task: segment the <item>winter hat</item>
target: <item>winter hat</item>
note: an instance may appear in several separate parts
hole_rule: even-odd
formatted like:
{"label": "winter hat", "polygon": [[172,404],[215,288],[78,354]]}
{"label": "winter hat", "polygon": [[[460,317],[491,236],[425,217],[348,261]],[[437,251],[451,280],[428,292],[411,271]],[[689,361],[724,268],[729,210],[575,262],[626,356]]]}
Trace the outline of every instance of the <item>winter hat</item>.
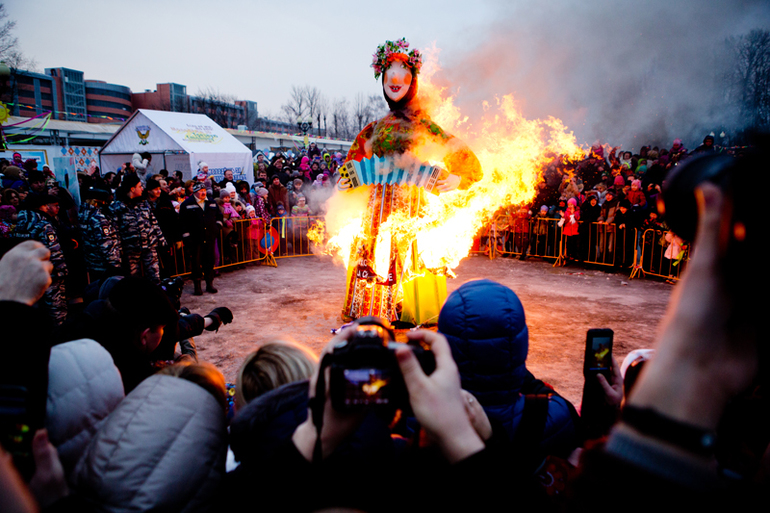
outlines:
{"label": "winter hat", "polygon": [[577,206],[577,200],[573,197],[568,200],[568,205]]}
{"label": "winter hat", "polygon": [[259,188],[257,191],[257,195],[261,197],[265,197],[268,196],[268,191],[267,189],[263,187],[264,188]]}
{"label": "winter hat", "polygon": [[228,198],[230,197],[230,193],[225,189],[222,189],[220,193],[220,197],[221,199]]}
{"label": "winter hat", "polygon": [[626,371],[632,364],[638,360],[649,360],[653,357],[654,353],[654,349],[638,349],[630,352],[626,357],[622,363],[620,370],[621,376],[625,377]]}
{"label": "winter hat", "polygon": [[11,221],[13,216],[16,212],[16,209],[11,205],[2,205],[0,208],[0,221]]}
{"label": "winter hat", "polygon": [[205,184],[204,184],[201,182],[196,182],[193,187],[193,191],[194,193],[200,191],[201,189],[205,189]]}
{"label": "winter hat", "polygon": [[21,168],[14,166],[8,166],[4,168],[3,173],[6,178],[13,178],[17,180],[21,179]]}
{"label": "winter hat", "polygon": [[632,181],[632,186],[636,186],[639,189],[641,189],[642,185],[641,180],[637,179]]}
{"label": "winter hat", "polygon": [[614,185],[626,186],[626,182],[623,176],[619,175],[615,177],[614,181]]}
{"label": "winter hat", "polygon": [[236,191],[235,187],[232,182],[228,182],[225,187],[224,190],[225,192],[226,190],[228,194],[236,193]]}

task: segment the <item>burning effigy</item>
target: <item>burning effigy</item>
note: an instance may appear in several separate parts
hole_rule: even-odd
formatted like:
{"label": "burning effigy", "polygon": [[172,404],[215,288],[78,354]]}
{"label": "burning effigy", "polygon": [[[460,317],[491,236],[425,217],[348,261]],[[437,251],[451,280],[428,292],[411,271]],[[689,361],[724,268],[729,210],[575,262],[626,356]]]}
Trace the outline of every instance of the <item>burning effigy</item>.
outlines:
{"label": "burning effigy", "polygon": [[346,294],[342,315],[345,320],[371,315],[417,325],[435,323],[446,296],[446,278],[471,249],[475,236],[501,207],[525,203],[533,198],[543,165],[556,156],[582,154],[572,135],[557,118],[529,121],[520,114],[511,95],[498,100],[495,108],[485,102],[483,119],[473,120],[461,113],[446,89],[431,82],[439,68],[435,48],[425,56],[402,39],[379,46],[372,59],[376,79],[382,78],[383,93],[390,109],[386,116],[367,125],[356,138],[348,154],[335,195],[328,202],[325,220],[309,233],[318,253],[330,254],[347,267]]}

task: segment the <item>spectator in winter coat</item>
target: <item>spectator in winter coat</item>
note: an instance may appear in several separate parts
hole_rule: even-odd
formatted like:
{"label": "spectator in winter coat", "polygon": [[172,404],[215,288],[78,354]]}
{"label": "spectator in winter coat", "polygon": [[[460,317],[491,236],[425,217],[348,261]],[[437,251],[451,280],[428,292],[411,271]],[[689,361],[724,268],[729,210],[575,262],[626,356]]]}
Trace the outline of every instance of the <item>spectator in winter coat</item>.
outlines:
{"label": "spectator in winter coat", "polygon": [[139,178],[135,175],[127,175],[116,194],[116,200],[110,205],[109,209],[113,219],[117,225],[120,235],[123,253],[123,264],[127,273],[136,276],[145,276],[156,284],[160,284],[160,275],[157,248],[167,244],[156,218],[149,204],[143,197],[143,186]]}
{"label": "spectator in winter coat", "polygon": [[52,283],[41,300],[41,305],[57,326],[63,324],[67,315],[67,298],[65,290],[65,281],[68,274],[68,270],[60,242],[56,219],[59,209],[58,198],[49,194],[31,196],[27,199],[17,218],[17,223],[14,229],[13,236],[18,239],[33,240],[40,242],[51,252],[50,260],[53,265],[53,269],[51,273]]}
{"label": "spectator in winter coat", "polygon": [[76,492],[99,511],[173,511],[186,512],[215,510],[215,500],[225,473],[226,429],[223,403],[225,395],[224,378],[213,366],[190,365],[170,375],[156,375],[146,380],[123,400],[100,427],[75,470],[74,480]]}
{"label": "spectator in winter coat", "polygon": [[462,388],[475,396],[492,422],[493,438],[508,443],[521,443],[516,436],[525,411],[530,408],[525,395],[544,393],[549,394],[544,430],[535,439],[524,441],[532,450],[531,470],[537,468],[546,454],[556,454],[565,457],[578,445],[575,411],[571,404],[546,385],[535,378],[527,369],[528,333],[523,306],[514,292],[503,285],[487,280],[477,280],[464,284],[449,296],[440,313],[438,326],[440,333],[446,336],[459,369]]}
{"label": "spectator in winter coat", "polygon": [[117,227],[108,215],[107,205],[111,196],[111,191],[93,188],[86,191],[86,198],[80,209],[79,216],[79,224],[83,239],[85,260],[91,283],[102,278],[120,273],[122,263],[121,244]]}
{"label": "spectator in winter coat", "polygon": [[282,203],[285,206],[289,204],[288,197],[288,192],[286,188],[282,183],[280,178],[276,175],[271,178],[271,184],[268,189],[268,203],[271,215],[276,215],[278,203]]}

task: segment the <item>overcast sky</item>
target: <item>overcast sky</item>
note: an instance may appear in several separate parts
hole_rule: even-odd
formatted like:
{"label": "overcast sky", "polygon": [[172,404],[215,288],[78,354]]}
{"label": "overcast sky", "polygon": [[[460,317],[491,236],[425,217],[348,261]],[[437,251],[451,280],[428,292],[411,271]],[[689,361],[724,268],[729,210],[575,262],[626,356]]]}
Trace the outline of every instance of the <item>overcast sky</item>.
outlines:
{"label": "overcast sky", "polygon": [[125,85],[137,92],[155,88],[156,83],[174,82],[187,85],[189,95],[209,87],[259,103],[260,114],[278,115],[292,85],[315,85],[330,99],[382,93],[369,66],[374,49],[385,40],[404,37],[421,50],[434,43],[439,49],[444,81],[458,91],[457,103],[471,114],[485,100],[513,92],[528,117],[556,116],[564,120],[582,143],[619,138],[628,147],[639,147],[637,135],[654,132],[663,139],[684,131],[698,120],[717,123],[714,113],[700,107],[708,93],[713,49],[727,37],[770,26],[770,0],[493,0],[329,1],[187,0],[183,1],[5,0],[9,18],[17,21],[16,34],[23,52],[37,61],[39,68],[67,67],[85,71],[85,77]]}

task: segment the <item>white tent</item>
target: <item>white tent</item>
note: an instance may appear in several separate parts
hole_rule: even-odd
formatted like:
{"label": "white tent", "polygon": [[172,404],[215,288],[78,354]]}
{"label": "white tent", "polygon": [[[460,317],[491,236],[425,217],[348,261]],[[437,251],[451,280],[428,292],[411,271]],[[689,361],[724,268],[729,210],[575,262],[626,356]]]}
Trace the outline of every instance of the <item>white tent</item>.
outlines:
{"label": "white tent", "polygon": [[148,174],[153,174],[164,168],[172,175],[176,171],[182,171],[185,181],[197,174],[199,162],[205,162],[209,167],[209,172],[217,181],[222,180],[226,168],[232,170],[235,180],[246,180],[249,184],[253,183],[252,153],[247,147],[205,115],[138,109],[99,151],[101,173],[117,170],[123,163],[131,161],[133,153],[149,152],[153,156]]}

